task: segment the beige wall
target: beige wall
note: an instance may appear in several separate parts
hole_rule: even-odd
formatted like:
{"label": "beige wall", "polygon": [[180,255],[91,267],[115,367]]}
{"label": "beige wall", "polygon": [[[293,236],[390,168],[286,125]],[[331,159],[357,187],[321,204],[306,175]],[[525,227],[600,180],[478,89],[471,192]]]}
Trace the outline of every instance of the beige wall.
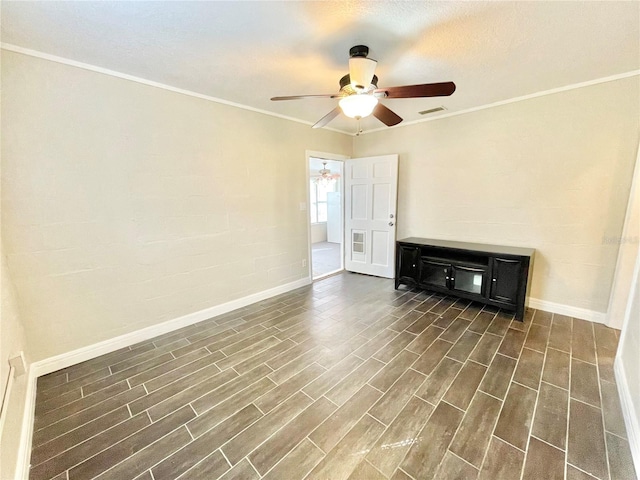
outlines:
{"label": "beige wall", "polygon": [[533,247],[537,249],[530,295],[539,300],[606,313],[618,248],[617,242],[607,240],[621,235],[638,142],[640,110],[639,77],[633,77],[434,121],[363,135],[354,141],[354,157],[390,153],[399,153],[398,237],[421,236]]}
{"label": "beige wall", "polygon": [[306,210],[300,211],[300,202],[307,202],[305,149],[351,155],[352,137],[325,130],[314,130],[305,125],[15,53],[3,52],[2,157],[3,238],[34,360],[59,354],[309,276],[309,270],[301,265],[308,255]]}
{"label": "beige wall", "polygon": [[22,352],[28,361],[28,351],[24,328],[18,310],[16,292],[8,271],[2,239],[0,238],[0,389],[0,398],[5,402],[3,406],[4,424],[0,434],[0,479],[11,479],[16,477],[16,461],[20,445],[22,430],[22,423],[26,401],[28,376],[24,374],[19,376],[14,375],[10,392],[6,393],[10,371],[9,359]]}

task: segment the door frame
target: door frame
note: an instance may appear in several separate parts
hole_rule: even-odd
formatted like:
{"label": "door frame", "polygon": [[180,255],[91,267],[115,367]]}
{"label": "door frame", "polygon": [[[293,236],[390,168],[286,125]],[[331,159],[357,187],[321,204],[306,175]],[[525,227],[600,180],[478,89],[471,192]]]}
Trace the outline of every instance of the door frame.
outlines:
{"label": "door frame", "polygon": [[[311,238],[311,225],[309,209],[310,207],[310,184],[309,186],[310,173],[309,164],[310,158],[315,158],[343,162],[351,158],[350,156],[332,153],[309,150],[305,150],[305,188],[306,194],[305,207],[308,238],[307,245],[307,257],[308,277],[312,283],[314,281],[313,274]],[[342,216],[342,228],[344,233],[344,180],[340,184]],[[341,247],[340,251],[342,268],[344,269],[344,237],[341,243]],[[321,276],[316,279],[320,280],[326,276]],[[344,175],[344,164],[342,170]]]}

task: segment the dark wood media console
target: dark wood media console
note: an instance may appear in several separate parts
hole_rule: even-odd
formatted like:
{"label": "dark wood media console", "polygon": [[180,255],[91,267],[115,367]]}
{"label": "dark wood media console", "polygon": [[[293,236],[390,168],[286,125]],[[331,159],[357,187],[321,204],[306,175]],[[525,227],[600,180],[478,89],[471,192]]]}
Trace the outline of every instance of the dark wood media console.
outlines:
{"label": "dark wood media console", "polygon": [[482,303],[515,312],[515,318],[520,321],[524,319],[525,301],[529,287],[535,249],[491,245],[411,237],[396,242],[396,262],[395,289],[401,284],[447,294]]}

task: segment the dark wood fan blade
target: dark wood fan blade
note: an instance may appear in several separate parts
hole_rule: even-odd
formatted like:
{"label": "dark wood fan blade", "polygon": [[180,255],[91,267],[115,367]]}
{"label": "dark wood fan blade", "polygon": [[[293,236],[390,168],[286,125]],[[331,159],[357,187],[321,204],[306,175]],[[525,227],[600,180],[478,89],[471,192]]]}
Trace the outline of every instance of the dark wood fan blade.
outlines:
{"label": "dark wood fan blade", "polygon": [[340,94],[322,94],[318,95],[307,95],[285,96],[271,97],[271,101],[293,100],[309,98],[338,98],[343,96]]}
{"label": "dark wood fan blade", "polygon": [[391,110],[384,105],[379,102],[374,109],[373,114],[377,119],[381,121],[388,126],[398,125],[403,119]]}
{"label": "dark wood fan blade", "polygon": [[376,89],[374,93],[384,93],[387,98],[408,98],[425,97],[448,96],[452,94],[456,89],[454,82],[443,82],[441,83],[437,83],[413,85],[390,87]]}
{"label": "dark wood fan blade", "polygon": [[337,116],[341,113],[341,109],[338,107],[336,107],[321,119],[315,124],[314,124],[312,128],[320,128],[326,125],[327,124]]}

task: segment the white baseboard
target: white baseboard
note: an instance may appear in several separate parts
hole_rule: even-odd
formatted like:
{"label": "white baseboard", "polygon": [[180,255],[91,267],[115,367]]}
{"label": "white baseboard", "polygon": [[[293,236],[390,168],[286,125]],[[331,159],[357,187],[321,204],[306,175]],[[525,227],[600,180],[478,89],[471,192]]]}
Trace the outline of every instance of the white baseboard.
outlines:
{"label": "white baseboard", "polygon": [[219,305],[196,312],[168,321],[62,354],[32,363],[29,368],[26,400],[22,425],[22,430],[16,468],[16,479],[28,480],[31,445],[32,441],[37,380],[38,377],[58,370],[155,337],[243,307],[296,289],[311,284],[311,278],[307,277],[302,279],[267,290],[253,294]]}
{"label": "white baseboard", "polygon": [[636,472],[640,479],[640,419],[636,416],[630,391],[626,376],[624,374],[624,368],[621,359],[617,358],[614,365],[614,369],[622,411],[625,423],[631,453]]}
{"label": "white baseboard", "polygon": [[561,304],[534,298],[528,298],[527,303],[528,307],[581,319],[604,324],[606,323],[606,313],[599,312],[592,310]]}
{"label": "white baseboard", "polygon": [[296,281],[253,294],[219,305],[186,315],[155,325],[122,335],[88,346],[32,363],[31,368],[34,372],[35,378],[67,367],[158,336],[211,318],[290,291],[310,284],[312,278],[308,277]]}
{"label": "white baseboard", "polygon": [[16,459],[15,480],[28,480],[30,469],[30,460],[33,431],[35,407],[36,391],[37,378],[34,374],[33,369],[29,368],[27,372],[27,384],[23,414],[19,446]]}

